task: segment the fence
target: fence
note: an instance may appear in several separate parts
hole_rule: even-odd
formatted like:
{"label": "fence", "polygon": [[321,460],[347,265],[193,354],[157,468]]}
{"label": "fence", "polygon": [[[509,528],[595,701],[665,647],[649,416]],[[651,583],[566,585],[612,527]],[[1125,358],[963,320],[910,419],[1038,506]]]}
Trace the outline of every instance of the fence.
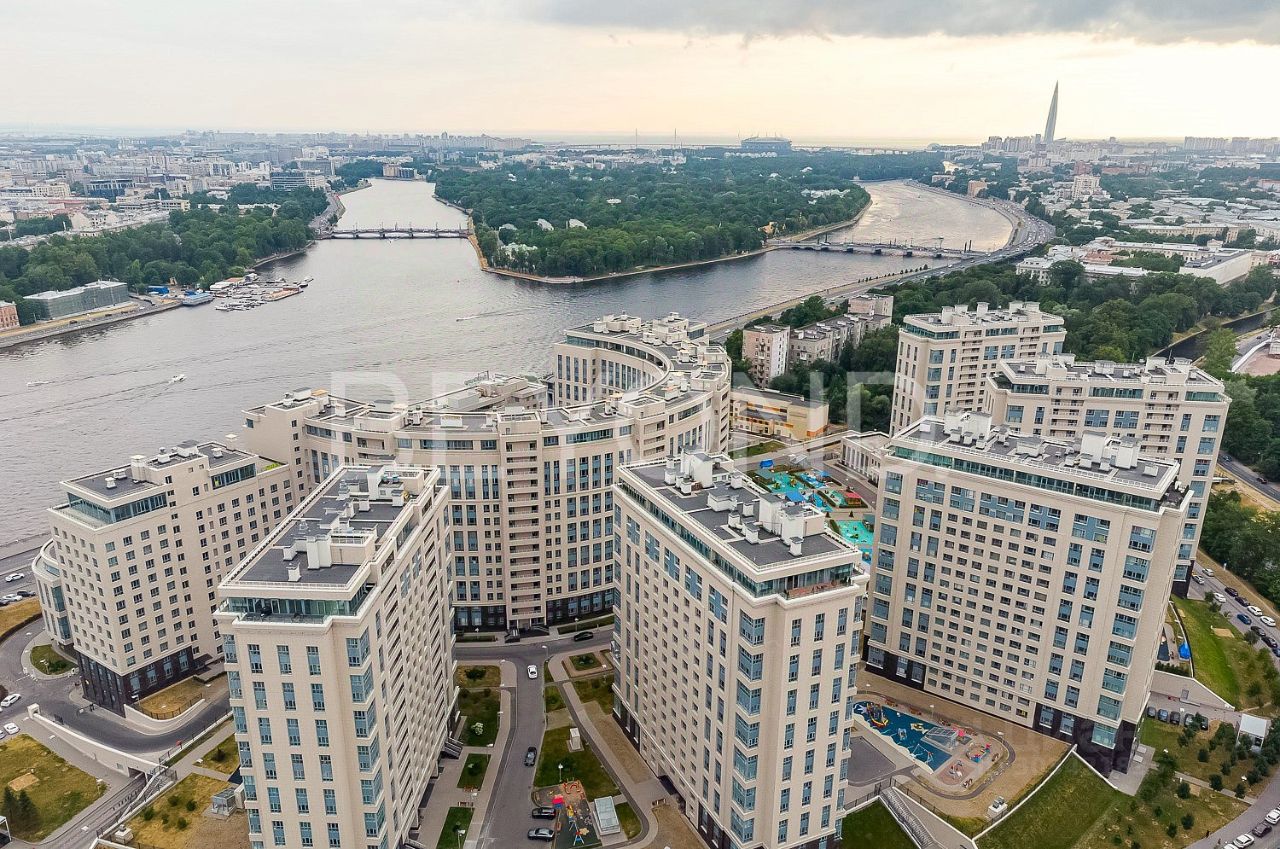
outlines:
{"label": "fence", "polygon": [[930,833],[911,810],[896,787],[888,787],[882,794],[882,799],[889,812],[920,849],[942,849],[941,844],[934,840]]}
{"label": "fence", "polygon": [[141,700],[132,706],[141,713],[152,719],[162,721],[177,717],[205,698],[204,694],[198,694],[189,698],[178,707],[165,710],[155,710],[143,707]]}

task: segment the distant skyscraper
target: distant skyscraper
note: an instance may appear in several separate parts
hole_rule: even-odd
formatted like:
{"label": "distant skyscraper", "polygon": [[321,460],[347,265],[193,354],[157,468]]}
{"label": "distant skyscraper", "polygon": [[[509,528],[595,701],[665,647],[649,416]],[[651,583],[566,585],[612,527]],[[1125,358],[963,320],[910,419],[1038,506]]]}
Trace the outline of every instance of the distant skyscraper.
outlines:
{"label": "distant skyscraper", "polygon": [[1051,100],[1047,118],[1043,137],[1043,141],[1046,145],[1054,142],[1055,136],[1058,107],[1058,95],[1059,97],[1058,83],[1055,81],[1055,86]]}

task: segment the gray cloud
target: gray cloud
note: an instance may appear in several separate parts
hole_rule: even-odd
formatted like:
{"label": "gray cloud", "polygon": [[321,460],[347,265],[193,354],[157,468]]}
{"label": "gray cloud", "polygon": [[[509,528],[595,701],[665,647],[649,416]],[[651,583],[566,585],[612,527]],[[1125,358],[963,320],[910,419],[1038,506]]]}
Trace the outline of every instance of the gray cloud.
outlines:
{"label": "gray cloud", "polygon": [[704,35],[741,35],[747,38],[796,35],[866,36],[895,38],[939,34],[966,36],[1081,33],[1109,39],[1130,38],[1155,44],[1182,41],[1280,43],[1280,0],[525,0],[519,5],[535,20],[564,25],[666,31]]}

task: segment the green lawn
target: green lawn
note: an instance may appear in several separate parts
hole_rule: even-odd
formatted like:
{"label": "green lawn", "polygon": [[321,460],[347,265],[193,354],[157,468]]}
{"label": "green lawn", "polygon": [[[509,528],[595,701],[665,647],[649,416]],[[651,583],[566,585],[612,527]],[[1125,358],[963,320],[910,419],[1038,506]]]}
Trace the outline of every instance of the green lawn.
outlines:
{"label": "green lawn", "polygon": [[574,668],[578,670],[589,670],[600,666],[600,660],[593,654],[588,653],[584,654],[571,656],[571,661]]}
{"label": "green lawn", "polygon": [[[460,689],[458,700],[458,709],[466,718],[466,737],[463,743],[469,746],[477,746],[490,745],[495,741],[498,730],[500,702],[499,691],[489,688]],[[482,727],[478,734],[475,726],[478,721]]]}
{"label": "green lawn", "polygon": [[842,849],[915,849],[915,845],[886,808],[879,802],[875,802],[845,817],[842,823]]}
{"label": "green lawn", "polygon": [[627,839],[632,839],[640,833],[641,829],[641,824],[637,815],[628,802],[623,802],[616,805],[616,811],[620,825]]}
{"label": "green lawn", "polygon": [[[1274,714],[1273,697],[1278,688],[1269,652],[1263,647],[1251,647],[1234,629],[1223,613],[1215,612],[1205,602],[1174,598],[1174,602],[1185,626],[1191,646],[1196,678],[1234,706],[1269,714]],[[1228,632],[1231,636],[1215,633],[1215,629]],[[1235,613],[1228,606],[1224,612]]]}
{"label": "green lawn", "polygon": [[[1168,723],[1162,723],[1158,719],[1144,718],[1139,729],[1139,742],[1153,747],[1156,752],[1166,752],[1175,759],[1177,771],[1208,782],[1217,774],[1227,789],[1233,789],[1242,776],[1247,776],[1256,764],[1251,754],[1237,752],[1233,746],[1234,728],[1229,739],[1223,739],[1218,733],[1221,722],[1211,722],[1209,731],[1198,731],[1195,736],[1185,742],[1181,729]],[[1199,755],[1203,749],[1206,759],[1201,761]]]}
{"label": "green lawn", "polygon": [[[619,791],[617,785],[603,767],[591,749],[585,745],[579,752],[568,751],[569,726],[546,730],[538,758],[534,784],[539,788],[558,784],[562,775],[564,781],[576,780],[581,781],[587,794],[591,798],[616,795]],[[558,765],[563,765],[563,771],[558,769]]]}
{"label": "green lawn", "polygon": [[74,663],[58,652],[49,644],[42,644],[33,647],[31,651],[31,660],[34,667],[47,675],[57,675],[69,671],[75,667]]}
{"label": "green lawn", "polygon": [[497,688],[501,686],[501,677],[500,668],[495,665],[459,665],[455,674],[455,683],[461,687],[474,688]]}
{"label": "green lawn", "polygon": [[34,807],[32,822],[15,821],[11,816],[10,825],[14,836],[33,842],[40,841],[97,799],[104,791],[94,778],[69,763],[26,734],[19,734],[0,743],[0,786],[12,787],[17,792],[25,790]]}
{"label": "green lawn", "polygon": [[552,684],[544,687],[544,708],[546,713],[548,713],[565,708],[565,702],[558,686]]}
{"label": "green lawn", "polygon": [[487,768],[491,757],[487,754],[472,753],[467,756],[458,780],[457,787],[467,789],[479,789],[482,785]]}
{"label": "green lawn", "polygon": [[202,766],[227,775],[232,774],[239,765],[239,754],[237,744],[233,733],[222,740],[214,747],[201,756]]}
{"label": "green lawn", "polygon": [[1178,780],[1154,767],[1136,797],[1129,797],[1110,787],[1073,755],[1049,781],[978,843],[980,849],[1099,849],[1136,844],[1146,849],[1171,849],[1189,844],[1207,830],[1215,830],[1244,812],[1244,803],[1208,790],[1182,800],[1176,793]]}
{"label": "green lawn", "polygon": [[6,633],[12,629],[33,620],[40,615],[40,609],[39,600],[35,598],[31,598],[0,608],[0,634]]}
{"label": "green lawn", "polygon": [[572,633],[584,630],[593,630],[599,628],[611,627],[614,622],[614,616],[610,614],[591,620],[556,626],[560,634]]}
{"label": "green lawn", "polygon": [[784,444],[776,440],[767,440],[767,441],[756,443],[742,448],[736,449],[731,452],[731,457],[735,459],[747,458],[780,450],[784,448]]}
{"label": "green lawn", "polygon": [[450,807],[447,813],[446,819],[436,844],[436,849],[457,849],[461,842],[465,840],[465,834],[461,837],[456,833],[460,830],[464,832],[468,830],[474,813],[474,808]]}
{"label": "green lawn", "polygon": [[613,711],[613,701],[612,686],[614,678],[613,674],[600,676],[573,681],[573,686],[579,697],[584,703],[594,701],[607,713]]}

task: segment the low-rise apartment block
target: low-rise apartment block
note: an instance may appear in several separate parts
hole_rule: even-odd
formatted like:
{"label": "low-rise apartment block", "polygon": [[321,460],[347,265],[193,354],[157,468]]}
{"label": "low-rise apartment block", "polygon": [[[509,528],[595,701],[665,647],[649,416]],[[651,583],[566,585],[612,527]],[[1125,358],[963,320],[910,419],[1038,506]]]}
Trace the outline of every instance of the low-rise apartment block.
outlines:
{"label": "low-rise apartment block", "polygon": [[1079,441],[1058,441],[992,426],[987,414],[966,413],[923,419],[890,439],[882,460],[866,665],[908,686],[967,705],[1074,743],[1081,755],[1102,772],[1127,770],[1150,685],[1190,495],[1174,461],[1141,455],[1136,438],[1115,439],[1088,429]]}
{"label": "low-rise apartment block", "polygon": [[799,440],[805,440],[821,434],[829,424],[829,407],[826,401],[812,401],[801,396],[748,386],[733,387],[731,395],[731,423],[733,428],[758,435]]}
{"label": "low-rise apartment block", "polygon": [[900,331],[890,430],[897,433],[924,416],[937,416],[949,410],[983,411],[987,405],[987,378],[994,373],[1000,361],[1024,359],[1061,352],[1066,333],[1062,317],[1040,311],[1038,302],[1013,302],[1005,309],[991,309],[987,303],[978,303],[973,310],[965,306],[945,307],[938,313],[906,316]]}
{"label": "low-rise apartment block", "polygon": [[218,620],[224,636],[227,674],[252,849],[268,847],[402,847],[444,750],[456,699],[450,605],[448,489],[437,469],[386,466],[338,468],[220,584]]}
{"label": "low-rise apartment block", "polygon": [[223,443],[188,441],[149,457],[135,456],[125,465],[62,482],[67,502],[49,510],[51,535],[32,563],[47,631],[53,641],[76,654],[84,697],[119,714],[138,699],[222,660],[222,643],[213,615],[217,605],[214,591],[222,576],[294,508],[294,491],[284,465]]}
{"label": "low-rise apartment block", "polygon": [[1033,435],[1060,440],[1079,440],[1087,430],[1101,432],[1113,438],[1134,438],[1142,455],[1177,463],[1179,480],[1188,484],[1190,491],[1186,522],[1178,549],[1174,591],[1185,595],[1230,403],[1222,383],[1187,360],[1152,357],[1141,363],[1077,362],[1073,355],[1063,354],[1026,361],[1002,361],[989,383],[990,411],[996,424]]}
{"label": "low-rise apartment block", "polygon": [[341,465],[392,462],[439,469],[451,492],[453,590],[456,627],[496,629],[559,623],[607,612],[616,600],[612,490],[617,468],[628,462],[659,459],[688,448],[720,449],[728,444],[730,409],[730,362],[723,348],[705,341],[705,325],[674,316],[647,322],[630,316],[610,316],[571,330],[554,349],[554,367],[549,385],[526,378],[484,375],[459,390],[403,406],[352,401],[306,390],[246,412],[246,443],[279,453],[306,487],[312,487]]}
{"label": "low-rise apartment block", "polygon": [[742,358],[748,363],[748,374],[757,385],[767,385],[769,381],[785,373],[789,360],[789,344],[792,330],[787,326],[774,324],[763,324],[745,328],[743,334]]}
{"label": "low-rise apartment block", "polygon": [[627,466],[620,471],[617,492],[622,580],[615,628],[618,673],[615,685],[615,716],[650,767],[673,783],[686,816],[711,847],[822,847],[834,844],[844,803],[857,681],[862,614],[868,582],[858,549],[826,528],[825,515],[809,504],[792,504],[755,486],[724,457],[695,452],[661,462]]}

